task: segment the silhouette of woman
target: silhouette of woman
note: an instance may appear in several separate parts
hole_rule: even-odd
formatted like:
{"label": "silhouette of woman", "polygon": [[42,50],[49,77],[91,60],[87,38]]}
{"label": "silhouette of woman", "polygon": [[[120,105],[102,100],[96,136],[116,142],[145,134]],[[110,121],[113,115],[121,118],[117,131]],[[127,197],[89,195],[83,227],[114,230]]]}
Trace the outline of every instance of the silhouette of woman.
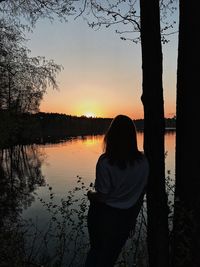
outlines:
{"label": "silhouette of woman", "polygon": [[104,138],[104,152],[99,158],[96,165],[95,191],[89,191],[88,196],[90,203],[88,214],[88,229],[90,241],[90,249],[86,257],[85,267],[110,267],[114,266],[123,247],[130,233],[135,228],[136,220],[143,202],[149,171],[149,165],[144,153],[138,150],[137,143],[136,128],[134,122],[128,117],[124,115],[118,115],[113,119],[107,132]]}

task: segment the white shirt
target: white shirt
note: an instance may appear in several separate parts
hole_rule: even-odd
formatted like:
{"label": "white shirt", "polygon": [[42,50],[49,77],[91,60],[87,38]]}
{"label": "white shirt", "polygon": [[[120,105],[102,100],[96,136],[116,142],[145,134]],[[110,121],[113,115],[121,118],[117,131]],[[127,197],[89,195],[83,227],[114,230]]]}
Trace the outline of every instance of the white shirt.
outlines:
{"label": "white shirt", "polygon": [[95,187],[96,191],[107,195],[105,202],[109,206],[118,208],[125,209],[132,207],[136,203],[144,189],[146,185],[149,172],[149,165],[147,160],[144,155],[140,160],[134,162],[134,164],[127,164],[127,167],[125,169],[121,169],[116,165],[111,165],[108,160],[105,156],[100,156],[97,162],[96,167],[96,174]]}

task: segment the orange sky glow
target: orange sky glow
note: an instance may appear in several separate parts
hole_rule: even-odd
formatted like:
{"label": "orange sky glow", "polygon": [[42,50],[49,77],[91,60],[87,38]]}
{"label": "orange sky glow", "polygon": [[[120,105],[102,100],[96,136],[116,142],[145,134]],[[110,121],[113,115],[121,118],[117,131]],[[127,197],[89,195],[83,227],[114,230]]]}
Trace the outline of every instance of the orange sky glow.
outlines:
{"label": "orange sky glow", "polygon": [[[52,24],[46,20],[38,22],[32,33],[29,33],[28,39],[28,43],[32,56],[44,56],[48,59],[52,59],[58,64],[62,65],[63,69],[57,76],[59,90],[48,89],[41,102],[40,111],[45,112],[50,112],[61,113],[69,115],[82,116],[103,117],[112,118],[119,114],[124,114],[129,116],[134,119],[138,119],[143,118],[143,106],[141,101],[142,87],[142,74],[141,49],[140,44],[135,44],[120,40],[119,36],[113,31],[109,29],[96,31],[88,27],[88,24],[79,21],[68,23],[55,22]],[[175,115],[176,89],[176,53],[177,39],[172,37],[172,41],[166,44],[163,48],[163,56],[164,60],[163,67],[163,80],[165,117],[172,117]]]}

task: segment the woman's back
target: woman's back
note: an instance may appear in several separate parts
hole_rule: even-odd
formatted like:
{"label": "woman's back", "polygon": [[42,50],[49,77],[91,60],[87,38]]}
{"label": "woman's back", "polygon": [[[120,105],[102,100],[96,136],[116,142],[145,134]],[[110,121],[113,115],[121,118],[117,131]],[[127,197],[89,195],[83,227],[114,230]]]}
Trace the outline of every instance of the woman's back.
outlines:
{"label": "woman's back", "polygon": [[149,171],[148,162],[145,156],[143,155],[137,160],[133,164],[127,163],[125,168],[121,168],[116,164],[110,164],[109,159],[105,155],[101,155],[99,159],[96,166],[96,174],[95,187],[96,191],[107,195],[105,202],[109,206],[118,208],[123,209],[127,209],[133,206],[137,201],[146,187],[148,174]]}

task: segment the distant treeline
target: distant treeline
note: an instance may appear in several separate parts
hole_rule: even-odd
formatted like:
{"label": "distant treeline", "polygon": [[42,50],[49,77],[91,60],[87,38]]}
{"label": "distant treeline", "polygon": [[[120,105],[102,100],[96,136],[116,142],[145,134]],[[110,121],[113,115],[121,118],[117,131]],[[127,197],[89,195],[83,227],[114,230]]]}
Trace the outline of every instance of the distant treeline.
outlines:
{"label": "distant treeline", "polygon": [[[45,113],[41,112],[34,114],[25,113],[23,114],[15,114],[5,111],[0,111],[0,146],[5,147],[11,144],[24,143],[30,143],[34,142],[39,143],[44,142],[50,140],[70,137],[75,136],[97,134],[104,134],[108,128],[112,118],[90,118],[83,116],[80,117],[63,114],[55,113]],[[175,118],[171,119],[166,119],[166,127],[173,128],[175,127]],[[143,130],[144,123],[142,119],[134,121],[138,130]]]}
{"label": "distant treeline", "polygon": [[[168,130],[175,130],[176,128],[176,117],[172,117],[174,118],[165,118],[165,129]],[[144,120],[142,119],[136,119],[138,120],[134,120],[137,130],[143,130],[144,128]]]}
{"label": "distant treeline", "polygon": [[0,111],[0,147],[6,147],[13,144],[18,144],[20,143],[25,144],[34,142],[41,143],[60,139],[75,136],[87,135],[96,134],[104,134],[111,120],[110,118],[88,118],[84,116],[79,117],[75,116],[68,115],[55,113],[45,113],[41,112],[34,114],[25,113],[23,114],[18,114],[12,113],[5,111]]}

